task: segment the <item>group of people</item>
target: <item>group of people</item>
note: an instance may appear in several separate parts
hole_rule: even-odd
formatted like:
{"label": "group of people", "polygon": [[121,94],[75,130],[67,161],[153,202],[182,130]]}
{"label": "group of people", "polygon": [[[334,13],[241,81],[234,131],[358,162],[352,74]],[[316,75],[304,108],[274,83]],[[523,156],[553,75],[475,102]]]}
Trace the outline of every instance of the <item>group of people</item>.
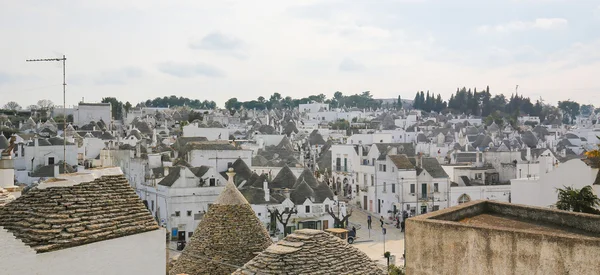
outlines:
{"label": "group of people", "polygon": [[[402,229],[401,230],[401,232],[404,232],[405,226],[405,220],[410,217],[409,216],[408,212],[404,211],[402,211],[402,212],[395,216],[394,219],[395,224],[396,228]],[[371,215],[368,215],[367,220],[368,229],[372,229],[372,219]],[[384,218],[382,215],[380,218],[380,225],[383,229],[384,222]]]}

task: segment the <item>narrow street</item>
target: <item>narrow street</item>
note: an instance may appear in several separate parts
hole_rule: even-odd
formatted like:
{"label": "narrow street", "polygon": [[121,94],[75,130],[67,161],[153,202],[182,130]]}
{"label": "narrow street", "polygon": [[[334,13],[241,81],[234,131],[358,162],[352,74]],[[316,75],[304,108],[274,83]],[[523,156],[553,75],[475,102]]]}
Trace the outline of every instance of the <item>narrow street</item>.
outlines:
{"label": "narrow street", "polygon": [[386,236],[383,235],[383,231],[380,225],[379,216],[372,215],[372,229],[368,231],[367,220],[368,215],[364,210],[360,210],[353,206],[353,213],[349,220],[350,222],[350,228],[354,225],[357,229],[357,234],[358,238],[353,245],[368,255],[372,259],[385,266],[388,262],[384,256],[384,251],[389,251],[392,255],[396,257],[395,262],[390,262],[390,264],[403,265],[404,261],[402,257],[404,248],[404,233],[388,220],[383,224],[386,229]]}

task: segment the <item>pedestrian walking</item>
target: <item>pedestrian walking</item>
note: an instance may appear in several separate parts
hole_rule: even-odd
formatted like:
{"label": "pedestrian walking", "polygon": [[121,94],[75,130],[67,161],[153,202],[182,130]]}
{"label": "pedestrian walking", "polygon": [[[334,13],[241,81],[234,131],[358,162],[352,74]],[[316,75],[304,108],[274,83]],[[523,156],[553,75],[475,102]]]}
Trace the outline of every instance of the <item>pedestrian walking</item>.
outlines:
{"label": "pedestrian walking", "polygon": [[383,228],[384,222],[384,218],[382,215],[380,218],[381,227]]}
{"label": "pedestrian walking", "polygon": [[372,224],[372,219],[370,215],[369,214],[367,219],[368,229],[372,229],[371,222]]}
{"label": "pedestrian walking", "polygon": [[404,232],[405,228],[405,222],[403,219],[401,222],[401,232]]}

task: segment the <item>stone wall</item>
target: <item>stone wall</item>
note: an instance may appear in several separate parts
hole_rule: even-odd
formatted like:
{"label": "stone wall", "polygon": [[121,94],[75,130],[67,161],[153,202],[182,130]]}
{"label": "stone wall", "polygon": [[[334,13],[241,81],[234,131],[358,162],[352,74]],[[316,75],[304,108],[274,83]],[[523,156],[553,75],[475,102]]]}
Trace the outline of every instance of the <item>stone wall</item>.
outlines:
{"label": "stone wall", "polygon": [[[487,212],[508,215],[512,213],[517,216],[532,218],[534,213],[540,209],[518,206],[511,209],[512,205],[486,202],[476,202],[443,210],[407,220],[406,229],[406,240],[407,274],[567,274],[600,274],[600,236],[585,219],[596,220],[594,216],[579,214],[572,218],[567,218],[573,213],[551,210],[545,213],[539,211],[537,216],[548,216],[544,222],[561,221],[569,221],[571,228],[588,229],[589,234],[540,233],[533,230],[516,230],[483,225],[479,226],[455,222],[462,218]],[[456,213],[450,213],[458,209]]]}

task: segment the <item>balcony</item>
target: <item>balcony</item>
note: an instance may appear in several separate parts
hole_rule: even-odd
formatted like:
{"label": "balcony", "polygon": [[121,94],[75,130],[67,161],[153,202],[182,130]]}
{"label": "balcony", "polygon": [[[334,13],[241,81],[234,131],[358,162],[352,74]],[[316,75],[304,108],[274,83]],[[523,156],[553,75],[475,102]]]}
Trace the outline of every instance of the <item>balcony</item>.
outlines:
{"label": "balcony", "polygon": [[348,172],[347,166],[335,166],[335,171],[340,172]]}

